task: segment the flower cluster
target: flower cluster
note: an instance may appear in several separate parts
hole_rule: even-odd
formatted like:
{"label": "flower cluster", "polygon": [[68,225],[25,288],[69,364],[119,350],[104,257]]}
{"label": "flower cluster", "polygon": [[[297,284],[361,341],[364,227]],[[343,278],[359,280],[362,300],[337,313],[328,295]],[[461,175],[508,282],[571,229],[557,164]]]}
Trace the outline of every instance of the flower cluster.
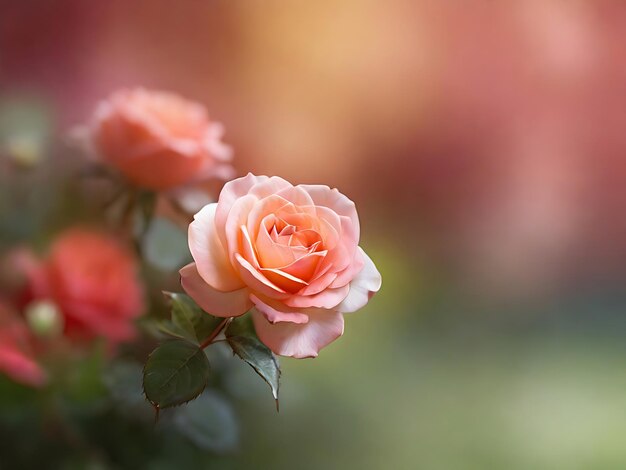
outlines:
{"label": "flower cluster", "polygon": [[[144,314],[141,331],[169,337],[150,354],[143,372],[144,394],[157,410],[184,403],[197,397],[207,385],[210,369],[204,350],[221,335],[232,349],[268,382],[277,400],[280,369],[273,354],[297,358],[313,357],[344,333],[344,314],[360,310],[381,287],[381,275],[360,245],[360,223],[354,203],[339,191],[322,185],[294,185],[279,177],[248,175],[234,179],[231,148],[222,142],[223,127],[209,117],[205,107],[170,93],[137,89],[117,91],[99,104],[89,122],[73,133],[99,172],[116,188],[113,200],[104,207],[118,207],[112,216],[106,210],[88,223],[77,219],[37,250],[27,246],[14,246],[4,253],[0,279],[0,371],[23,384],[41,388],[56,378],[49,364],[69,351],[88,349],[96,342],[104,343],[109,358],[122,344],[140,339],[137,320]],[[180,285],[187,295],[168,292],[172,320],[164,320],[153,287],[141,272],[153,272],[145,251],[163,259],[172,248],[168,243],[157,248],[145,240],[152,233],[155,216],[188,231],[188,246],[193,261],[180,268]],[[194,213],[175,214],[158,202],[164,198],[179,198],[193,189],[200,192],[206,202]],[[206,180],[226,181],[217,198],[211,197]]]}

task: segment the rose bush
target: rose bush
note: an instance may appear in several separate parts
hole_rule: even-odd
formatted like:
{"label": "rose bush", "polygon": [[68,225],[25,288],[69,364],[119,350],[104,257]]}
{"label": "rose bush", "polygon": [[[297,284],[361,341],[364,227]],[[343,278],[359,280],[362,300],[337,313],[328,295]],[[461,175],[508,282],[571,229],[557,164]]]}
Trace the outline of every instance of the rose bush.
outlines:
{"label": "rose bush", "polygon": [[278,177],[248,175],[225,184],[217,203],[209,204],[196,214],[189,228],[189,246],[194,262],[181,269],[181,283],[186,292],[208,313],[224,317],[241,315],[254,306],[252,315],[258,336],[276,354],[300,358],[317,356],[319,350],[343,334],[344,322],[342,313],[353,312],[364,306],[381,285],[381,276],[371,260],[359,246],[359,220],[354,203],[335,189],[319,185],[293,185]]}
{"label": "rose bush", "polygon": [[224,126],[209,119],[206,109],[200,104],[186,100],[172,93],[137,88],[117,91],[99,104],[86,131],[87,144],[100,160],[118,169],[130,182],[139,187],[152,190],[165,190],[214,177],[227,179],[233,176],[233,170],[229,162],[232,157],[231,148],[220,141]]}
{"label": "rose bush", "polygon": [[36,361],[33,354],[30,335],[29,331],[23,320],[4,303],[0,301],[0,372],[4,373],[12,379],[23,384],[37,387],[42,385],[46,382],[46,377],[44,371]]}
{"label": "rose bush", "polygon": [[143,312],[143,294],[137,271],[136,261],[130,252],[115,239],[100,233],[80,228],[74,228],[62,233],[53,243],[45,260],[40,260],[27,250],[13,254],[15,266],[26,275],[27,285],[24,303],[35,300],[49,300],[57,306],[64,318],[65,331],[68,336],[83,338],[103,337],[113,342],[125,341],[133,338],[135,334],[133,320]]}

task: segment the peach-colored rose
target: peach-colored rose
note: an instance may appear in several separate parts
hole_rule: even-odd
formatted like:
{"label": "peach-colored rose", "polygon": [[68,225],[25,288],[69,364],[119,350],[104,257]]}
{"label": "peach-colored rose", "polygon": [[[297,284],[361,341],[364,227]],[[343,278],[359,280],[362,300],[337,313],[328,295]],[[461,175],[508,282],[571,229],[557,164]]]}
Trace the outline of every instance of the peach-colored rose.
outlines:
{"label": "peach-colored rose", "polygon": [[36,361],[31,350],[30,335],[28,330],[22,319],[15,314],[8,306],[0,302],[0,372],[4,373],[14,380],[23,384],[33,386],[40,386],[44,384],[46,380],[45,372]]}
{"label": "peach-colored rose", "polygon": [[132,321],[144,311],[143,298],[141,285],[137,276],[137,266],[132,254],[111,237],[85,229],[73,228],[61,234],[53,243],[46,259],[41,261],[25,250],[14,254],[14,263],[28,278],[28,287],[25,301],[46,299],[52,301],[63,314],[66,334],[72,337],[89,339],[96,336],[104,337],[114,343],[131,339],[136,332]]}
{"label": "peach-colored rose", "polygon": [[359,246],[359,221],[354,203],[335,189],[319,185],[293,185],[278,177],[248,175],[225,184],[217,203],[206,205],[195,217],[189,228],[189,246],[195,262],[181,269],[181,283],[186,292],[206,311],[217,316],[225,317],[241,315],[254,306],[252,315],[258,336],[276,354],[299,358],[317,356],[319,350],[342,335],[344,327],[343,313],[353,312],[364,306],[381,285],[381,276],[370,259]]}
{"label": "peach-colored rose", "polygon": [[166,190],[214,177],[225,179],[232,177],[234,171],[229,163],[232,157],[231,148],[220,141],[224,126],[209,119],[206,109],[200,104],[186,100],[175,94],[138,88],[130,90],[119,90],[98,105],[87,131],[88,144],[100,159],[116,168],[134,185],[151,190]]}

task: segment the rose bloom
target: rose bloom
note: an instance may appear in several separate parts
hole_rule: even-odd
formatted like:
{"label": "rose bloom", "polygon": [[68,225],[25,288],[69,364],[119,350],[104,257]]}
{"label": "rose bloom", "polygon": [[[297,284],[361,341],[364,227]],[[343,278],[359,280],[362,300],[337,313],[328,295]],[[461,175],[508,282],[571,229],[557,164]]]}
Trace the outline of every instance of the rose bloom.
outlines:
{"label": "rose bloom", "polygon": [[135,336],[134,321],[144,310],[142,288],[138,278],[136,261],[132,254],[115,239],[103,234],[85,229],[73,228],[63,233],[53,242],[48,255],[43,261],[25,250],[14,255],[14,265],[26,275],[27,283],[24,304],[34,300],[48,300],[57,306],[63,316],[66,335],[76,338],[91,339],[95,337],[103,337],[114,343],[131,339]]}
{"label": "rose bloom", "polygon": [[37,387],[42,385],[46,382],[46,377],[44,371],[36,361],[32,353],[30,333],[24,322],[5,304],[0,301],[0,371],[8,376],[15,381],[23,384]]}
{"label": "rose bloom", "polygon": [[210,120],[206,110],[201,104],[189,101],[173,93],[136,88],[129,90],[118,90],[99,104],[86,131],[87,144],[100,160],[118,169],[130,182],[138,187],[157,191],[170,189],[216,177],[223,179],[232,178],[234,171],[229,163],[232,157],[231,148],[220,141],[224,129],[220,123]]}
{"label": "rose bloom", "polygon": [[317,356],[320,350],[343,334],[344,322],[342,313],[353,312],[364,306],[381,285],[381,276],[371,260],[359,246],[359,221],[354,203],[335,189],[319,185],[293,185],[278,177],[248,175],[225,184],[217,203],[209,204],[196,214],[189,228],[189,246],[195,262],[181,268],[181,283],[186,292],[208,313],[223,317],[238,316],[255,307],[252,311],[255,328],[260,339],[276,354],[300,358]]}

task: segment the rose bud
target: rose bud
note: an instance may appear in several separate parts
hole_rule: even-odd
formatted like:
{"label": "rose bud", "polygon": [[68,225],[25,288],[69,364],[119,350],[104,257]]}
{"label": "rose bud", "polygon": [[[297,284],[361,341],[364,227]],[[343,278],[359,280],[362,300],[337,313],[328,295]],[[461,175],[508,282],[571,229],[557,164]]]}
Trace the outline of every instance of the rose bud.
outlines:
{"label": "rose bud", "polygon": [[52,302],[48,300],[36,300],[28,304],[24,312],[25,319],[31,331],[36,335],[42,337],[55,337],[60,335],[63,330],[63,318],[57,306]]}
{"label": "rose bud", "polygon": [[276,354],[300,358],[317,356],[319,350],[343,334],[344,324],[343,313],[353,312],[364,306],[381,285],[381,276],[371,260],[359,246],[359,221],[354,203],[335,189],[319,185],[293,185],[278,177],[248,175],[225,184],[217,203],[209,204],[196,214],[189,228],[188,240],[194,262],[181,269],[181,283],[186,292],[208,313],[222,317],[239,316],[251,308],[256,331],[260,339]]}

